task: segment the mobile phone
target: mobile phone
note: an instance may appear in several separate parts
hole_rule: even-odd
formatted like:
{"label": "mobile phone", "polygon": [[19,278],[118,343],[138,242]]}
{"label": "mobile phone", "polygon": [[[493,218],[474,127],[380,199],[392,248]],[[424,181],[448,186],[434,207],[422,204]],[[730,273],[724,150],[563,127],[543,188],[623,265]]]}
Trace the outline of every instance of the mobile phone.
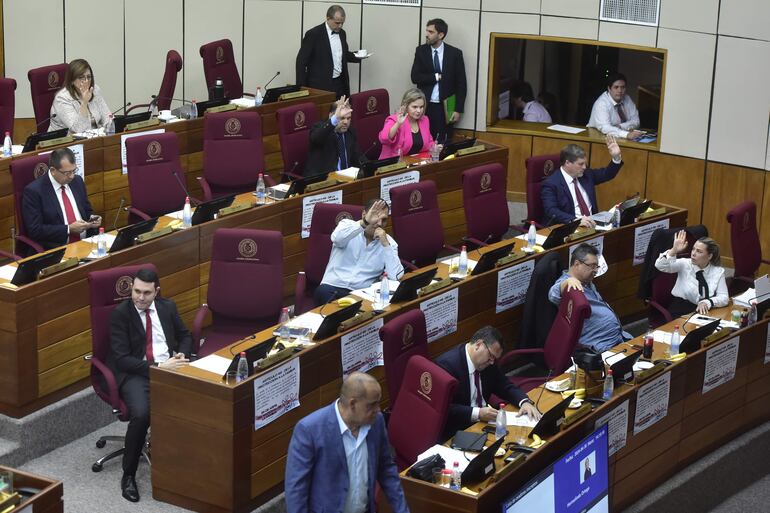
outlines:
{"label": "mobile phone", "polygon": [[482,432],[489,434],[494,434],[496,430],[496,426],[492,426],[488,425],[482,428]]}

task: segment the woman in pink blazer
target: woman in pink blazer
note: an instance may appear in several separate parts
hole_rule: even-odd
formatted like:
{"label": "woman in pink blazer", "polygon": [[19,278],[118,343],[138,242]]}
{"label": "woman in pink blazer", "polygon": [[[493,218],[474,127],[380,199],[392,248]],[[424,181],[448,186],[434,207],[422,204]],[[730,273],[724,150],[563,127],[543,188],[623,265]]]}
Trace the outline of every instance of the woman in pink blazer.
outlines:
{"label": "woman in pink blazer", "polygon": [[387,117],[383,128],[379,134],[379,140],[383,146],[379,159],[382,159],[399,155],[399,149],[401,155],[415,154],[430,149],[434,142],[430,132],[429,121],[425,113],[426,99],[424,93],[415,87],[406,91],[402,99],[401,105],[396,113]]}

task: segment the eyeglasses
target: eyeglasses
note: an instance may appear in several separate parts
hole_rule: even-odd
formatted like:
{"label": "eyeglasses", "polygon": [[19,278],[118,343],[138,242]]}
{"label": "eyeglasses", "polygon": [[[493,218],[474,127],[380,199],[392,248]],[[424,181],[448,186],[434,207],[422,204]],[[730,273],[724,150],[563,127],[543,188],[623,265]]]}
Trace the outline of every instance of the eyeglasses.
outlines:
{"label": "eyeglasses", "polygon": [[482,340],[483,345],[485,346],[489,354],[489,358],[493,365],[499,358],[499,356],[496,356],[492,351],[490,347],[487,343]]}
{"label": "eyeglasses", "polygon": [[61,174],[67,177],[71,177],[77,174],[78,170],[78,167],[76,167],[72,170],[66,171],[60,169],[54,168],[52,168]]}
{"label": "eyeglasses", "polygon": [[82,75],[77,77],[76,79],[80,81],[89,81],[92,79],[92,75],[88,74],[90,75]]}
{"label": "eyeglasses", "polygon": [[593,271],[595,271],[599,269],[599,265],[598,263],[594,264],[588,264],[585,262],[581,260],[577,260],[581,263]]}

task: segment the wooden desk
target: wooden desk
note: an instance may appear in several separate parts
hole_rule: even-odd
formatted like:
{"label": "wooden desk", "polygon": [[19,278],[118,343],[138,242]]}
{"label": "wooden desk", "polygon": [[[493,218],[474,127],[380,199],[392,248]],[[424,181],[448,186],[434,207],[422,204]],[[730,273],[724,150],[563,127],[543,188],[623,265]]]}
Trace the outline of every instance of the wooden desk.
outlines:
{"label": "wooden desk", "polygon": [[[300,406],[259,430],[253,431],[254,405],[253,378],[235,386],[224,385],[219,376],[191,367],[175,372],[151,369],[153,454],[153,497],[193,510],[210,512],[249,511],[282,490],[286,454],[293,427],[298,420],[337,397],[342,375],[339,334],[293,356],[300,359]],[[516,340],[522,311],[521,306],[496,314],[497,269],[452,285],[458,290],[458,331],[429,344],[429,353],[433,357],[468,339],[475,330],[488,323],[500,328],[507,340]],[[610,269],[598,286],[604,295],[606,287],[619,309],[632,302],[624,296],[638,284],[639,266],[632,266],[634,225],[604,233],[604,253]],[[392,306],[374,319],[389,320],[400,313],[419,306],[420,302],[449,290],[445,289],[414,301]],[[272,330],[266,330],[244,344],[223,349],[217,353],[227,358],[251,344],[268,338]],[[673,210],[665,215],[673,226],[684,226],[687,211]],[[564,245],[553,250],[566,262],[570,246]],[[384,368],[378,367],[369,372],[384,384]],[[541,258],[544,252],[516,262],[511,265]],[[387,387],[383,386],[383,404],[387,402]],[[439,264],[439,274],[446,274],[446,266]],[[516,247],[521,248],[525,242],[517,239]]]}
{"label": "wooden desk", "polygon": [[[740,339],[735,377],[731,380],[703,395],[702,391],[707,351],[734,338],[728,336],[708,348],[702,349],[667,368],[671,375],[668,415],[634,437],[633,426],[639,385],[624,385],[616,390],[612,400],[553,437],[519,466],[493,484],[491,478],[472,489],[481,491],[477,496],[456,492],[403,476],[402,482],[411,511],[415,513],[498,511],[502,502],[595,429],[596,420],[628,401],[629,420],[626,446],[609,458],[609,479],[611,511],[619,511],[628,506],[681,469],[737,435],[770,418],[770,366],[764,364],[768,325],[768,319],[735,333]],[[545,411],[559,401],[561,395],[545,390],[540,401],[541,410]],[[653,359],[664,358],[668,350],[668,345],[655,343]],[[526,436],[529,430],[525,428],[509,427],[511,440]],[[713,311],[712,315],[729,319],[731,306]],[[618,347],[636,350],[642,341],[638,338]],[[661,328],[671,332],[674,324],[684,322],[679,319]],[[539,387],[528,394],[535,400],[542,391]],[[501,469],[501,459],[496,459],[497,471]],[[480,430],[483,424],[476,424],[473,429]],[[687,324],[685,328],[694,329],[695,325]]]}
{"label": "wooden desk", "polygon": [[[89,297],[87,278],[89,272],[117,266],[150,262],[156,265],[161,276],[163,295],[176,301],[183,320],[190,327],[197,308],[206,301],[212,238],[216,229],[237,227],[277,230],[284,235],[284,270],[283,291],[286,304],[291,303],[297,274],[304,266],[307,240],[300,237],[303,197],[297,197],[244,211],[133,247],[40,281],[13,290],[0,286],[0,413],[20,417],[87,386],[90,363],[82,358],[91,352]],[[489,144],[486,151],[445,161],[416,166],[422,180],[436,181],[445,240],[456,242],[466,233],[460,176],[461,170],[488,163],[507,164],[507,149]],[[380,175],[345,183],[318,192],[342,190],[342,202],[363,205],[368,199],[380,196]],[[66,256],[85,256],[93,246],[82,241],[68,247]],[[253,196],[247,192],[237,200],[254,203]],[[111,172],[125,180],[118,170],[103,173],[105,180]],[[0,170],[0,177],[8,175]]]}
{"label": "wooden desk", "polygon": [[14,488],[20,488],[24,487],[37,489],[40,491],[26,501],[24,501],[13,511],[30,511],[34,510],[35,513],[63,513],[63,502],[62,498],[63,490],[63,482],[52,479],[6,467],[0,466],[0,470],[13,472],[14,476]]}

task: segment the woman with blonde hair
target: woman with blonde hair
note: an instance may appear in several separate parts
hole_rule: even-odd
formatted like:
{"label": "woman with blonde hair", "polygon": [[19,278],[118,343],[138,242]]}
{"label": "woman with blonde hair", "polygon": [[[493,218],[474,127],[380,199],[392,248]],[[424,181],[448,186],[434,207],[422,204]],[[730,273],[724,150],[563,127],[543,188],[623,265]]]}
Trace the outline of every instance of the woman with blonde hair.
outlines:
{"label": "woman with blonde hair", "polygon": [[69,63],[64,82],[64,87],[57,92],[52,105],[49,131],[67,128],[72,133],[81,133],[87,130],[102,127],[109,123],[111,112],[102,95],[99,87],[95,85],[94,75],[89,63],[83,59],[75,59]]}
{"label": "woman with blonde hair", "polygon": [[383,146],[379,158],[382,159],[399,155],[407,155],[419,153],[430,149],[434,142],[430,132],[429,121],[425,114],[426,100],[424,93],[420,89],[412,88],[405,92],[397,112],[387,117],[383,127],[379,134],[379,140]]}

